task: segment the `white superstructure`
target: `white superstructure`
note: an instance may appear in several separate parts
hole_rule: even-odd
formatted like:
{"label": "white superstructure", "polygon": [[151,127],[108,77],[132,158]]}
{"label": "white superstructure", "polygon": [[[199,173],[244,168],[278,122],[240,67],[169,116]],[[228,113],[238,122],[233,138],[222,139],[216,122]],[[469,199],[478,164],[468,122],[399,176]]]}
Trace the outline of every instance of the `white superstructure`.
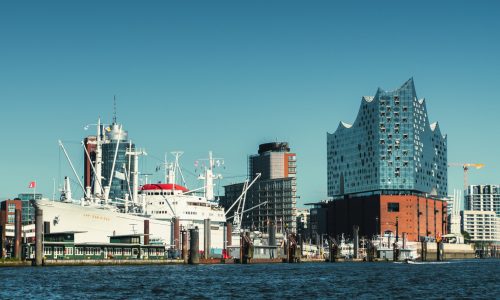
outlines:
{"label": "white superstructure", "polygon": [[[204,174],[199,178],[205,180],[202,188],[190,191],[186,187],[176,184],[176,173],[180,171],[179,160],[180,152],[175,152],[175,164],[169,165],[165,163],[166,172],[165,177],[166,183],[138,185],[139,167],[139,156],[147,154],[144,150],[128,148],[126,152],[132,163],[132,169],[122,174],[130,192],[124,199],[108,199],[110,183],[106,186],[102,186],[102,178],[106,177],[112,180],[115,175],[116,152],[115,154],[111,174],[102,174],[102,126],[99,118],[97,125],[97,135],[94,160],[91,167],[94,173],[94,192],[90,193],[90,188],[84,188],[74,167],[65,150],[66,156],[81,187],[85,196],[81,199],[73,200],[68,177],[66,178],[61,201],[51,201],[45,200],[37,201],[36,206],[43,210],[43,216],[44,222],[49,222],[51,233],[60,232],[77,231],[82,233],[75,236],[80,240],[74,242],[108,243],[111,235],[142,234],[149,234],[150,243],[162,244],[168,247],[178,246],[179,236],[175,236],[175,220],[179,220],[179,230],[188,229],[198,227],[199,231],[200,250],[207,250],[214,254],[221,254],[224,247],[224,237],[226,217],[223,209],[214,200],[214,179],[222,177],[214,174],[214,167],[221,162],[213,158],[210,151],[207,165]],[[205,223],[210,219],[210,249],[204,249]],[[90,155],[84,146],[86,156],[90,159]],[[64,150],[64,145],[60,141],[60,145]],[[117,132],[121,131],[120,125]]]}

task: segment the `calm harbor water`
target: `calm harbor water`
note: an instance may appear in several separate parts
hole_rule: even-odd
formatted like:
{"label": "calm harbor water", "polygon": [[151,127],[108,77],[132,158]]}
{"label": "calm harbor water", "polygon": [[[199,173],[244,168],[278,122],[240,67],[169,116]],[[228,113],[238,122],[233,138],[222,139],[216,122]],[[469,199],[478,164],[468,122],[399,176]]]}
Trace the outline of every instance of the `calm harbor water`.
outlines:
{"label": "calm harbor water", "polygon": [[440,263],[407,264],[395,263],[312,263],[290,264],[249,265],[149,266],[104,266],[25,268],[0,268],[0,277],[2,284],[0,291],[0,299],[42,298],[47,299],[134,299],[139,298],[152,299],[183,298],[187,299],[260,298],[285,298],[308,299],[331,298],[363,298],[367,299],[386,298],[467,298],[498,299],[500,295],[500,260],[471,260]]}

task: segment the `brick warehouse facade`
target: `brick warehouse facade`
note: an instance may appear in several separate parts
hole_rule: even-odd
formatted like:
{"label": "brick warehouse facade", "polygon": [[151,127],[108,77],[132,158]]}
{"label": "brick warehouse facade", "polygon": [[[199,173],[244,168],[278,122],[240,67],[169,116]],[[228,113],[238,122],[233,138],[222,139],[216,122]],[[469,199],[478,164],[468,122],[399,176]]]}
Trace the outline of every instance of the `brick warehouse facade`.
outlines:
{"label": "brick warehouse facade", "polygon": [[396,230],[396,218],[398,218],[398,231],[400,236],[406,232],[408,241],[418,241],[420,237],[438,237],[446,233],[446,202],[439,199],[416,195],[369,195],[371,196],[347,197],[327,203],[327,230],[330,236],[337,238],[342,234],[349,236],[352,234],[354,224],[359,226],[359,235],[369,238],[377,234],[382,234],[389,231],[395,234]]}

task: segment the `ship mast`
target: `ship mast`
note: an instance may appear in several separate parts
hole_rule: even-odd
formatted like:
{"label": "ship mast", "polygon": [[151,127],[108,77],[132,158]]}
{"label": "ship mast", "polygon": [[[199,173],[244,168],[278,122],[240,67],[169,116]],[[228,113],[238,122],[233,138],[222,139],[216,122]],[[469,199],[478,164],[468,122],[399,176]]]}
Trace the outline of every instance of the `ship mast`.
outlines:
{"label": "ship mast", "polygon": [[97,197],[101,197],[102,183],[102,141],[101,122],[100,117],[98,118],[97,129],[96,148],[95,153],[96,157],[95,162],[95,172],[94,181],[97,182],[100,188],[96,190],[96,185],[94,182],[94,190]]}
{"label": "ship mast", "polygon": [[131,156],[129,157],[133,157],[133,171],[131,172],[132,176],[133,185],[132,192],[132,200],[135,206],[139,204],[138,193],[139,172],[138,169],[139,162],[138,162],[140,154],[141,155],[148,155],[145,151],[141,149],[137,150],[133,149],[128,149],[125,154]]}
{"label": "ship mast", "polygon": [[177,176],[178,172],[182,180],[182,184],[186,187],[186,184],[184,176],[180,167],[179,159],[183,154],[185,152],[179,151],[174,151],[170,153],[175,157],[175,162],[170,164],[167,164],[167,156],[165,156],[166,179],[165,182],[169,184],[176,184]]}
{"label": "ship mast", "polygon": [[221,179],[222,175],[220,174],[214,175],[214,168],[217,164],[218,167],[220,164],[224,164],[224,160],[221,158],[213,158],[212,151],[209,151],[208,165],[205,167],[204,174],[199,176],[199,179],[201,179],[205,181],[205,198],[210,201],[211,201],[215,200],[214,193],[214,179]]}

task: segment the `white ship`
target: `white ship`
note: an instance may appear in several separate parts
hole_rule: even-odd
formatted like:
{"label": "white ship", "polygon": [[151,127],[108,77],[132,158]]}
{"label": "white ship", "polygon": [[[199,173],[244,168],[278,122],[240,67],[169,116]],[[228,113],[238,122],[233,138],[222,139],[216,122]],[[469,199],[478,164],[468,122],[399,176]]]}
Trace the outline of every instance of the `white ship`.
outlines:
{"label": "white ship", "polygon": [[[125,181],[132,197],[127,193],[123,199],[109,199],[110,189],[114,177],[110,174],[116,174],[114,160],[111,173],[107,175],[110,179],[107,185],[103,187],[102,160],[102,144],[106,142],[102,134],[103,128],[99,120],[97,127],[97,138],[95,142],[95,160],[91,166],[94,174],[94,191],[89,187],[84,187],[62,143],[60,144],[83,191],[84,197],[79,200],[73,200],[68,178],[66,178],[62,195],[60,201],[41,200],[36,202],[37,208],[43,209],[43,222],[50,222],[50,233],[63,232],[75,232],[75,243],[108,243],[110,236],[117,235],[140,234],[148,237],[150,244],[161,244],[168,248],[174,248],[179,249],[180,238],[179,231],[199,227],[199,247],[202,252],[206,250],[213,255],[220,255],[224,246],[226,216],[223,208],[216,203],[214,195],[214,179],[221,177],[214,175],[213,170],[218,161],[213,158],[210,152],[204,172],[200,179],[205,180],[202,188],[190,191],[185,187],[176,183],[176,175],[179,171],[179,152],[175,153],[176,157],[174,165],[165,163],[165,183],[138,185],[138,157],[147,153],[127,147],[127,152],[133,165],[132,170],[124,171]],[[204,240],[205,224],[210,224],[210,249],[204,249]],[[113,134],[122,135],[122,127],[115,123],[107,129]],[[90,161],[90,155],[84,147],[87,156]]]}

